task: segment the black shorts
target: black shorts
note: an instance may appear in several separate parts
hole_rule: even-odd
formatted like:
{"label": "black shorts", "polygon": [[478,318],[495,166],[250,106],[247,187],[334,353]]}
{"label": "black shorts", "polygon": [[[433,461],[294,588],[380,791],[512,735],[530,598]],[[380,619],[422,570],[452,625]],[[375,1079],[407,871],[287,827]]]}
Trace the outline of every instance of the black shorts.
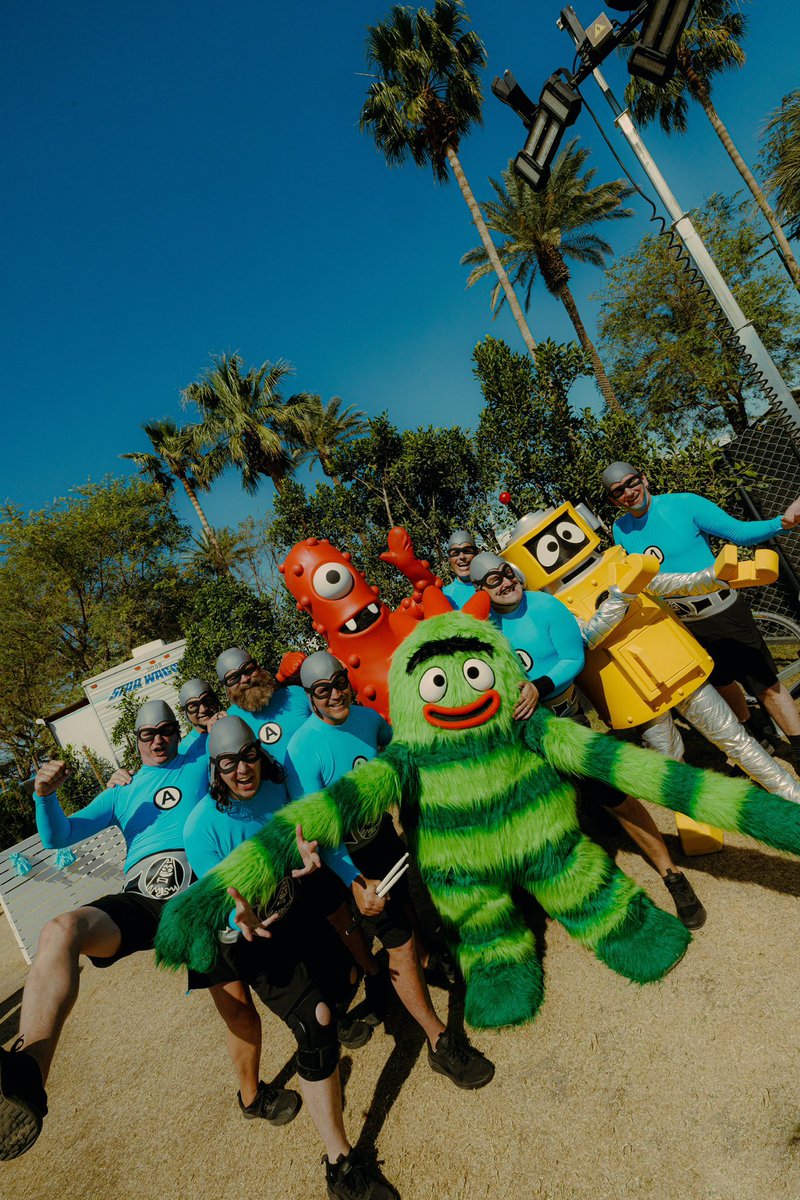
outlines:
{"label": "black shorts", "polygon": [[356,964],[336,933],[324,918],[305,919],[297,914],[293,919],[272,926],[273,936],[268,939],[258,938],[250,943],[242,936],[231,942],[220,942],[218,961],[209,973],[188,972],[188,990],[199,990],[238,980],[246,983],[275,1014],[284,1020],[295,1002],[312,983],[321,998],[332,1004],[349,1002],[356,988],[350,978]]}
{"label": "black shorts", "polygon": [[[395,830],[392,819],[387,815],[383,818],[375,835],[369,840],[354,844],[354,837],[345,840],[345,844],[355,865],[366,878],[382,880],[406,852],[406,846]],[[399,881],[392,887],[384,909],[378,917],[372,918],[362,917],[362,922],[367,936],[376,936],[387,949],[396,948],[407,943],[413,934],[407,910],[410,900],[406,874]]]}
{"label": "black shorts", "polygon": [[777,682],[778,678],[777,668],[748,605],[740,596],[728,609],[703,620],[687,623],[686,628],[707,651],[715,662],[709,681],[715,687],[725,686],[735,681],[742,683],[748,691],[756,695]]}
{"label": "black shorts", "polygon": [[109,957],[88,956],[95,967],[104,968],[133,953],[152,949],[162,911],[166,902],[142,895],[137,892],[132,891],[107,895],[84,907],[96,908],[107,914],[117,926],[121,934],[121,944],[116,953]]}

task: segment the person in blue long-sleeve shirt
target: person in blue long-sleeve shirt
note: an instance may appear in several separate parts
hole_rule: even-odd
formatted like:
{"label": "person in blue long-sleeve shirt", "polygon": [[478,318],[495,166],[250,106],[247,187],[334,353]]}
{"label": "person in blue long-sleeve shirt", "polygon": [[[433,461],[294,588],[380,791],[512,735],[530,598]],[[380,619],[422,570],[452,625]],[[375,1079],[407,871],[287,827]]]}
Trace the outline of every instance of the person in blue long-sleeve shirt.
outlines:
{"label": "person in blue long-sleeve shirt", "polygon": [[95,966],[106,967],[131,953],[152,948],[163,905],[172,896],[188,887],[193,878],[185,851],[184,830],[185,821],[208,788],[204,763],[178,754],[179,726],[172,710],[162,701],[147,701],[136,716],[136,738],[142,765],[133,778],[123,771],[111,778],[123,786],[110,786],[80,811],[67,817],[58,801],[57,788],[67,776],[66,763],[51,760],[39,769],[34,784],[37,827],[44,846],[53,848],[73,845],[113,825],[121,829],[126,845],[124,889],[64,914],[45,924],[23,994],[19,1038],[13,1051],[0,1050],[0,1159],[12,1158],[26,1151],[38,1137],[48,1105],[44,1087],[64,1022],[78,997],[80,954],[86,955]]}
{"label": "person in blue long-sleeve shirt", "polygon": [[[663,573],[689,574],[706,569],[716,560],[709,541],[713,536],[740,546],[754,546],[800,526],[800,498],[781,515],[768,520],[740,521],[706,498],[693,493],[653,494],[646,475],[629,463],[617,462],[606,469],[601,480],[612,503],[623,511],[614,526],[614,541],[630,553],[649,554],[659,559]],[[756,625],[748,604],[736,591],[723,587],[717,592],[702,596],[672,596],[667,601],[715,662],[710,681],[744,723],[749,715],[739,682],[752,692],[786,735],[796,758],[800,752],[800,716],[787,689],[779,680],[775,663]]]}

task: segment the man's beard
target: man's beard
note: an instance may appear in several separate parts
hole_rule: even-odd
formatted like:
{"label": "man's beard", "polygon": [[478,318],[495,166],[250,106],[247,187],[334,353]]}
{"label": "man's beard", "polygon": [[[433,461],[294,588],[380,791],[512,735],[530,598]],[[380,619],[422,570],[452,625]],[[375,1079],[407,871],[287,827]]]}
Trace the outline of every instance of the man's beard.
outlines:
{"label": "man's beard", "polygon": [[276,691],[277,683],[267,671],[262,671],[259,682],[246,685],[241,683],[227,689],[230,701],[251,714],[265,708]]}

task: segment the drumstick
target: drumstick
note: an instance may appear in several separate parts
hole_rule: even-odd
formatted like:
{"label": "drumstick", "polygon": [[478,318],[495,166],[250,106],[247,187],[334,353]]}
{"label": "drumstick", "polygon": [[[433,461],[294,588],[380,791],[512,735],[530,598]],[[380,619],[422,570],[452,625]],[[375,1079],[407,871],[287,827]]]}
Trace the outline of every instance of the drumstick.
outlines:
{"label": "drumstick", "polygon": [[376,888],[376,895],[381,896],[385,895],[399,878],[407,871],[410,865],[408,861],[409,855],[407,851],[394,865],[380,882]]}

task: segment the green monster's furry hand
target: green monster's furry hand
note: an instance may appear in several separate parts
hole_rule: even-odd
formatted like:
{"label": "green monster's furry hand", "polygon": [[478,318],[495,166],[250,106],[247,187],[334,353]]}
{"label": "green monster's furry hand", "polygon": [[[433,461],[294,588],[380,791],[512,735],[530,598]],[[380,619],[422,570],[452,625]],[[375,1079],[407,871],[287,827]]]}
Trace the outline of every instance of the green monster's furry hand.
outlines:
{"label": "green monster's furry hand", "polygon": [[262,832],[242,845],[200,882],[167,904],[155,943],[160,962],[208,970],[216,954],[216,930],[225,927],[230,904],[225,888],[233,883],[253,904],[266,904],[279,878],[296,864],[295,825],[325,846],[338,846],[344,831],[375,822],[397,802],[409,843],[434,902],[452,936],[467,987],[465,1017],[472,1026],[483,1027],[520,1023],[533,1017],[542,999],[543,977],[531,933],[510,898],[513,887],[522,887],[614,971],[641,983],[661,978],[682,956],[691,937],[677,918],[659,909],[578,827],[572,777],[592,778],[725,829],[743,832],[777,848],[800,854],[800,807],[768,794],[745,780],[733,780],[678,763],[538,710],[528,722],[513,722],[512,714],[523,672],[506,639],[492,626],[459,612],[424,620],[395,652],[389,679],[394,739],[385,754],[343,777],[332,789],[301,799],[283,809]]}

